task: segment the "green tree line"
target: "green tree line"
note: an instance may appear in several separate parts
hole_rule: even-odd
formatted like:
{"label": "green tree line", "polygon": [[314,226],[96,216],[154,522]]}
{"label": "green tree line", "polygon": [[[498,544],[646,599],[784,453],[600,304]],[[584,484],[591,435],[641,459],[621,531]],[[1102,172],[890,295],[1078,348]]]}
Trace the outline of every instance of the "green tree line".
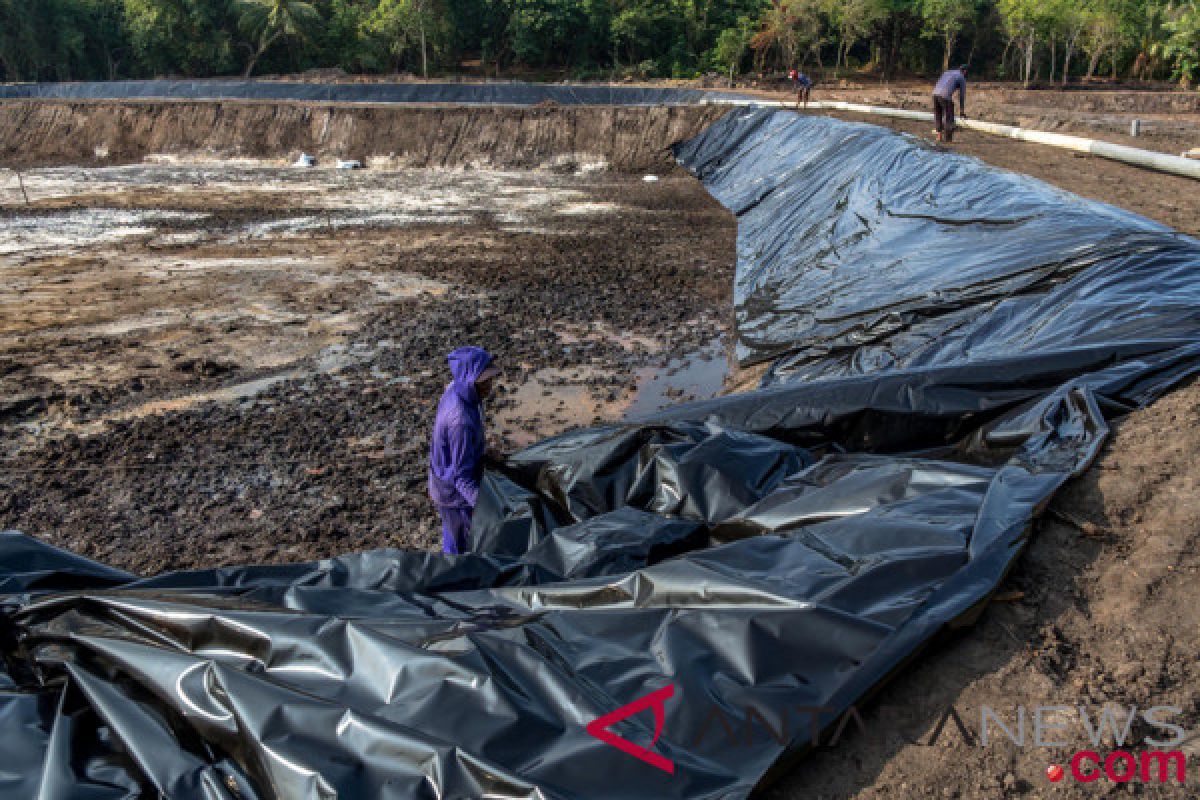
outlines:
{"label": "green tree line", "polygon": [[335,67],[354,73],[411,73],[431,76],[469,71],[490,76],[549,74],[575,78],[689,78],[708,73],[772,72],[797,66],[828,78],[865,70],[885,75],[930,74],[953,63],[971,61],[977,75],[1050,83],[1099,78],[1140,81],[1171,79],[1188,86],[1200,79],[1200,0],[0,0],[0,80],[11,81],[250,75]]}

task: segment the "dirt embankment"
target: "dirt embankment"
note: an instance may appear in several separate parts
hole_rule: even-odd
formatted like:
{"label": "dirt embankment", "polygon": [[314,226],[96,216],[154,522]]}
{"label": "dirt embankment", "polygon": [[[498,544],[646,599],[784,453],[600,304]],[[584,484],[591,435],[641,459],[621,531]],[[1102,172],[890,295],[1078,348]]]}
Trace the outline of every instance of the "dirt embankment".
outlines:
{"label": "dirt embankment", "polygon": [[71,164],[110,165],[140,161],[149,154],[213,153],[224,156],[285,159],[303,151],[325,159],[386,159],[387,166],[435,167],[468,166],[499,168],[571,168],[583,165],[602,165],[621,171],[661,170],[675,165],[669,149],[673,143],[693,137],[726,111],[716,106],[673,107],[422,107],[319,105],[295,103],[232,101],[0,101],[0,166]]}
{"label": "dirt embankment", "polygon": [[[821,748],[764,796],[764,800],[798,800],[802,798],[951,798],[981,800],[998,798],[1197,797],[1195,764],[1200,751],[1200,633],[1195,613],[1200,565],[1200,488],[1194,464],[1200,441],[1200,385],[1194,384],[1116,422],[1112,438],[1096,464],[1057,496],[1036,528],[1031,546],[976,626],[935,646],[861,711],[862,724],[850,723],[842,742]],[[1182,750],[1188,761],[1187,780],[1115,782],[1102,775],[1093,783],[1048,780],[1045,770],[1052,765],[1067,767],[1073,752],[1141,751]],[[1160,718],[1182,727],[1182,742],[1159,748],[1143,743],[1144,736],[1168,742],[1172,735],[1136,719],[1121,745],[1114,740],[1113,725],[1094,733],[1106,705],[1121,734],[1132,709],[1142,713],[1157,705],[1174,707]],[[991,722],[989,743],[982,742],[982,709],[987,708],[1018,737],[1023,712],[1024,746],[1018,746]],[[1039,745],[1032,732],[1038,708],[1050,727]],[[966,732],[948,714],[952,707]]]}
{"label": "dirt embankment", "polygon": [[[1034,129],[1068,133],[1177,155],[1181,152],[1200,145],[1200,92],[1146,91],[1110,91],[1044,89],[1032,90],[971,83],[968,88],[967,109],[972,117],[985,121]],[[816,86],[813,100],[832,100],[931,112],[930,84],[898,85]],[[776,100],[792,98],[787,92],[754,91],[758,95]],[[1138,137],[1130,136],[1133,119],[1140,120],[1141,129]],[[880,118],[874,117],[867,121],[880,124]]]}
{"label": "dirt embankment", "polygon": [[[993,104],[1047,109],[1061,111],[1118,114],[1200,114],[1200,92],[1168,91],[1123,91],[1067,89],[1022,89],[1018,87],[978,84],[969,86],[969,94]],[[894,104],[913,102],[927,106],[931,87],[925,84],[889,87],[830,88],[828,93],[849,101],[887,100]]]}

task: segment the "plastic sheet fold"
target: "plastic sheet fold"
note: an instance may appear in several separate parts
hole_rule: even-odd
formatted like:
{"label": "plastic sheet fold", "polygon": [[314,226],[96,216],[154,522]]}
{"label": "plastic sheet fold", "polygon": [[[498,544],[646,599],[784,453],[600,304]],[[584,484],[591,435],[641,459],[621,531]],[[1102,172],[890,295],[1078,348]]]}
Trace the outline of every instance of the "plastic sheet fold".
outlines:
{"label": "plastic sheet fold", "polygon": [[[774,364],[761,390],[674,408],[636,423],[576,431],[533,445],[487,473],[476,512],[474,552],[462,556],[383,550],[303,564],[233,567],[135,578],[13,532],[0,535],[0,795],[18,797],[336,798],[740,798],[797,764],[817,731],[832,724],[944,630],[969,623],[1021,553],[1035,518],[1062,484],[1088,467],[1108,436],[1108,418],[1149,402],[1200,370],[1200,243],[1142,219],[874,128],[777,112],[734,111],[678,154],[739,218],[737,315],[740,357]],[[641,700],[645,708],[611,724],[621,748],[588,731],[595,722]]]}

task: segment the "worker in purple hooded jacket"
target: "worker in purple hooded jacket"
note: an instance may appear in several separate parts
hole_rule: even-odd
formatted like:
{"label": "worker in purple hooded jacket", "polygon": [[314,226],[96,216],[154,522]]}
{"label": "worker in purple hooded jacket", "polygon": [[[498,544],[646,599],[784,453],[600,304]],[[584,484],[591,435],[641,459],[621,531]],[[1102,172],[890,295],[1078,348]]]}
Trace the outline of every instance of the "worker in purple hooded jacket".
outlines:
{"label": "worker in purple hooded jacket", "polygon": [[430,496],[442,519],[443,552],[451,554],[463,553],[468,549],[472,514],[477,502],[486,446],[483,412],[483,402],[492,392],[495,378],[499,373],[491,355],[481,348],[469,346],[456,349],[448,355],[452,380],[444,392],[438,405],[431,443],[428,487]]}

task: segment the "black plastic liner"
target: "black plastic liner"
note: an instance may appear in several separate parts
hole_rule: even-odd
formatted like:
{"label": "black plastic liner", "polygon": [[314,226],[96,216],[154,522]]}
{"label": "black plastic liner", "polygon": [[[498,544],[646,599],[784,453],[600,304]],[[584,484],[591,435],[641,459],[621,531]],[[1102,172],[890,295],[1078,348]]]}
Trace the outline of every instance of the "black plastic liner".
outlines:
{"label": "black plastic liner", "polygon": [[489,105],[534,105],[548,102],[565,105],[687,105],[737,96],[732,94],[698,90],[621,86],[518,83],[399,83],[319,84],[283,81],[227,80],[148,80],[140,81],[16,84],[0,84],[0,98],[85,99],[188,99],[197,100],[234,99],[353,103]]}
{"label": "black plastic liner", "polygon": [[679,157],[739,219],[739,265],[735,291],[739,359],[744,363],[776,361],[770,380],[809,380],[898,369],[1027,357],[1035,359],[1121,343],[1148,343],[1167,349],[1195,341],[1200,310],[1194,302],[1198,242],[1135,214],[1073,195],[1021,175],[981,167],[974,159],[950,155],[879,127],[780,112],[734,111],[678,150]]}
{"label": "black plastic liner", "polygon": [[[743,356],[782,359],[767,389],[673,409],[637,424],[584,429],[531,446],[487,474],[476,516],[476,553],[460,557],[382,550],[310,564],[227,568],[137,579],[14,533],[0,535],[0,629],[6,666],[0,681],[0,796],[274,798],[318,797],[735,798],[779,774],[811,744],[811,715],[827,726],[915,655],[938,631],[971,621],[1022,550],[1035,516],[1064,481],[1088,467],[1107,436],[1106,416],[1144,404],[1200,370],[1200,244],[1150,223],[873,128],[774,112],[736,112],[681,150],[681,158],[740,216],[738,306]],[[672,767],[667,771],[587,733],[591,722],[668,686],[670,696],[610,728]],[[1027,320],[1023,338],[1010,315]]]}

